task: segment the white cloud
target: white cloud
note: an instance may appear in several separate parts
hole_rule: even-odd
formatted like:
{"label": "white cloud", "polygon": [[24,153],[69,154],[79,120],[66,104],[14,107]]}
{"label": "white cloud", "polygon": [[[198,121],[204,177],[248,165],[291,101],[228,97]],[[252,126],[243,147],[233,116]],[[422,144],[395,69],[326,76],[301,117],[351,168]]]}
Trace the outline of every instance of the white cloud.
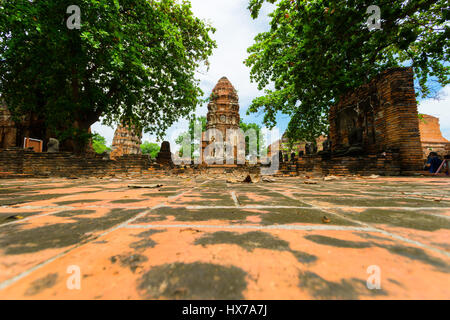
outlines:
{"label": "white cloud", "polygon": [[448,85],[441,89],[439,93],[439,99],[427,99],[420,102],[418,107],[419,113],[431,115],[439,118],[440,122],[441,130],[443,135],[446,139],[450,140],[450,85]]}
{"label": "white cloud", "polygon": [[[247,48],[253,44],[253,39],[259,33],[269,29],[269,21],[267,14],[272,11],[273,5],[265,4],[258,19],[253,20],[248,9],[248,0],[191,0],[192,10],[196,16],[211,23],[216,29],[216,33],[211,36],[217,42],[217,46],[209,60],[210,64],[209,70],[200,70],[197,76],[201,81],[200,85],[206,96],[210,93],[217,82],[222,76],[226,76],[238,91],[240,102],[240,114],[243,119],[252,99],[262,94],[257,88],[256,84],[250,82],[250,70],[242,63],[247,57]],[[187,121],[182,119],[172,126],[167,132],[165,139],[173,143],[178,134],[187,130]],[[97,123],[93,125],[92,130],[105,136],[108,144],[112,143],[114,133],[113,129]],[[196,115],[206,115],[207,107],[203,106],[196,111]],[[156,141],[156,137],[144,134],[143,140]],[[261,122],[262,116],[256,117],[252,115],[251,120]]]}
{"label": "white cloud", "polygon": [[111,145],[114,135],[114,129],[110,127],[102,125],[100,122],[95,122],[91,127],[92,134],[93,133],[98,133],[102,135],[106,139],[107,143],[107,145]]}

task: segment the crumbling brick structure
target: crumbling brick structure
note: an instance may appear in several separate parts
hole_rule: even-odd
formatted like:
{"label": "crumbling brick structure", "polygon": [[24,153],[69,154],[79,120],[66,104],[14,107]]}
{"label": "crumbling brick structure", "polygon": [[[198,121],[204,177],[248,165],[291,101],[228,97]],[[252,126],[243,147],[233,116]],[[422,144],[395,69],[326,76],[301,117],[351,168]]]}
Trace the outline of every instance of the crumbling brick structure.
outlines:
{"label": "crumbling brick structure", "polygon": [[141,154],[141,148],[140,150],[142,136],[142,132],[138,131],[135,127],[130,127],[119,125],[116,129],[112,144],[111,158],[114,159],[120,157],[124,155],[130,155]]}
{"label": "crumbling brick structure", "polygon": [[208,106],[207,122],[206,129],[218,128],[223,134],[225,138],[226,129],[238,129],[240,120],[239,109],[239,100],[237,92],[231,83],[226,77],[222,77],[218,82],[212,92],[211,96],[211,100]]}
{"label": "crumbling brick structure", "polygon": [[450,148],[450,141],[449,141],[443,137],[440,128],[439,119],[430,115],[423,114],[419,122],[419,126],[424,159],[426,158],[431,151],[436,152],[441,155],[447,155],[447,149]]}
{"label": "crumbling brick structure", "polygon": [[17,129],[15,123],[12,121],[10,113],[6,106],[0,103],[0,149],[3,149],[11,147],[15,147],[17,142]]}
{"label": "crumbling brick structure", "polygon": [[18,148],[10,148],[0,152],[0,178],[11,176],[23,175],[35,177],[78,177],[93,176],[101,177],[105,176],[132,175],[140,176],[151,175],[160,169],[159,165],[153,163],[147,155],[125,155],[114,160],[103,160],[101,156],[89,157],[77,155],[69,152],[47,153],[39,153]]}
{"label": "crumbling brick structure", "polygon": [[171,144],[167,141],[163,141],[165,142],[162,142],[160,150],[156,158],[156,162],[160,164],[166,165],[173,166],[172,155],[170,145]]}
{"label": "crumbling brick structure", "polygon": [[423,153],[420,139],[418,114],[413,81],[413,70],[409,68],[393,68],[381,73],[367,84],[363,85],[341,98],[337,104],[331,107],[329,116],[330,124],[330,138],[332,142],[332,152],[338,153],[349,149],[357,141],[365,154],[377,154],[389,151],[398,152],[400,157],[400,165],[402,172],[421,170],[423,166]]}

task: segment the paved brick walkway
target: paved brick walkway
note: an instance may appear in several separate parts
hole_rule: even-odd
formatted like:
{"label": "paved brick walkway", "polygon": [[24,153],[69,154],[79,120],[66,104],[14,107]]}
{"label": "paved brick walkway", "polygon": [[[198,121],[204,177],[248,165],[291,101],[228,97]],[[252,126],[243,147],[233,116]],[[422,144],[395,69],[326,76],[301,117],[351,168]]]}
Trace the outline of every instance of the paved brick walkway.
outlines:
{"label": "paved brick walkway", "polygon": [[[163,178],[156,180],[78,179],[0,180],[0,298],[5,299],[332,299],[450,299],[450,180],[443,178],[401,178],[362,179],[358,178],[332,181],[316,180],[317,184],[305,184],[302,178],[279,178],[274,181],[251,184],[228,184],[225,179]],[[366,283],[370,275],[366,270],[371,266],[378,266],[381,273],[381,290],[368,290]],[[162,184],[157,188],[128,188],[130,184]],[[76,289],[78,269],[80,273],[80,290]]]}

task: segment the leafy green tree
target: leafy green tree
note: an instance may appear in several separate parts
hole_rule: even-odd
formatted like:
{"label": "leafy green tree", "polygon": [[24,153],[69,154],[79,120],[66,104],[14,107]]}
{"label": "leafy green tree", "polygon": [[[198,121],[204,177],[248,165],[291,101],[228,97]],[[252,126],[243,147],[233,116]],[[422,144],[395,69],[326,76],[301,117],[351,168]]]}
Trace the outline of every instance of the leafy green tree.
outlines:
{"label": "leafy green tree", "polygon": [[[430,95],[429,81],[431,76],[442,85],[449,84],[449,36],[450,32],[448,2],[443,0],[397,1],[380,0],[375,3],[371,0],[337,0],[333,1],[319,0],[306,1],[296,0],[267,0],[267,2],[276,3],[276,9],[270,14],[271,20],[269,31],[257,35],[254,44],[248,49],[249,55],[245,62],[251,69],[251,80],[257,83],[260,90],[266,89],[264,95],[253,100],[248,112],[256,112],[261,109],[265,112],[264,123],[270,127],[276,125],[276,116],[278,111],[291,116],[287,134],[289,138],[310,141],[327,130],[329,107],[338,101],[342,95],[364,83],[387,68],[401,66],[411,66],[420,85],[419,92],[423,98]],[[381,30],[368,31],[367,23],[373,12],[366,13],[369,6],[377,4],[381,10]],[[254,19],[258,16],[261,6],[266,0],[250,0],[249,9]]]}
{"label": "leafy green tree", "polygon": [[[255,131],[257,139],[257,152],[258,156],[260,152],[260,145],[264,145],[264,141],[263,138],[261,134],[261,128],[258,124],[252,123],[244,123],[241,119],[240,123],[240,127],[243,131],[244,133],[251,129]],[[249,137],[246,137],[246,149],[245,154],[246,156],[250,154],[250,152]]]}
{"label": "leafy green tree", "polygon": [[160,150],[160,145],[156,143],[152,143],[147,141],[142,144],[141,145],[141,149],[143,154],[151,155],[149,156],[152,158],[156,158]]}
{"label": "leafy green tree", "polygon": [[197,117],[193,116],[190,120],[189,122],[189,126],[188,131],[181,134],[175,140],[176,144],[180,146],[179,156],[183,158],[183,150],[182,148],[184,139],[190,139],[191,143],[191,159],[192,157],[193,159],[195,150],[199,148],[201,141],[201,137],[195,137],[194,127],[196,123],[201,124],[202,132],[206,131],[207,118],[204,116]]}
{"label": "leafy green tree", "polygon": [[[90,137],[88,133],[89,127],[101,117],[108,126],[121,121],[135,125],[147,132],[163,136],[166,129],[180,118],[191,113],[202,95],[195,72],[200,63],[206,62],[216,44],[209,35],[216,30],[192,14],[190,1],[162,0],[43,0],[36,1],[22,0],[4,1],[0,3],[0,94],[17,120],[23,115],[29,115],[39,136],[54,136],[61,140],[65,149],[81,150]],[[70,5],[79,6],[81,14],[81,29],[69,29],[67,23],[73,15],[66,12]]]}
{"label": "leafy green tree", "polygon": [[179,145],[182,145],[183,139],[186,137],[191,137],[191,140],[194,140],[194,127],[196,123],[201,124],[202,132],[205,132],[206,130],[207,118],[204,116],[196,117],[194,116],[193,118],[189,120],[189,126],[188,131],[181,134],[177,137],[175,142]]}
{"label": "leafy green tree", "polygon": [[112,149],[108,147],[106,145],[106,140],[104,137],[97,133],[94,133],[92,137],[92,146],[95,152],[101,154],[107,151],[109,151]]}

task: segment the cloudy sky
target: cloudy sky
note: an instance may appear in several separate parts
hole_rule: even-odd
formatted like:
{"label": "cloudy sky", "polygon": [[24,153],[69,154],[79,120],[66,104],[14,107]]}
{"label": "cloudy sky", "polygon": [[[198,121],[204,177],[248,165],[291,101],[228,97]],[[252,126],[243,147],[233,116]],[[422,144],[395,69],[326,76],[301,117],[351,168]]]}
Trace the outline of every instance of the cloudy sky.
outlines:
{"label": "cloudy sky", "polygon": [[450,85],[448,85],[440,90],[438,99],[430,99],[419,101],[419,105],[418,108],[420,113],[432,115],[437,117],[440,119],[441,129],[443,136],[448,140],[450,140]]}
{"label": "cloudy sky", "polygon": [[[201,80],[201,87],[207,96],[221,77],[226,76],[238,91],[240,102],[240,116],[246,122],[262,123],[263,115],[258,113],[246,117],[246,112],[253,98],[262,94],[257,88],[255,84],[250,82],[249,69],[243,63],[247,56],[247,48],[253,44],[253,39],[257,34],[269,30],[269,19],[267,15],[272,9],[274,5],[266,4],[263,8],[259,19],[253,21],[247,9],[248,0],[191,0],[193,13],[197,16],[211,23],[218,30],[212,37],[216,40],[218,48],[214,52],[210,60],[210,70],[201,70],[197,77]],[[450,85],[440,91],[441,100],[429,100],[421,101],[419,105],[419,112],[429,114],[440,118],[443,135],[450,140]],[[169,129],[165,140],[173,142],[178,135],[187,129],[187,120],[181,120]],[[111,144],[115,130],[97,123],[92,126],[93,131],[102,134],[107,140],[107,144]],[[278,126],[281,133],[287,128],[288,116],[280,116]],[[196,115],[206,115],[206,104],[197,110]],[[143,140],[156,142],[156,138],[145,134]]]}

